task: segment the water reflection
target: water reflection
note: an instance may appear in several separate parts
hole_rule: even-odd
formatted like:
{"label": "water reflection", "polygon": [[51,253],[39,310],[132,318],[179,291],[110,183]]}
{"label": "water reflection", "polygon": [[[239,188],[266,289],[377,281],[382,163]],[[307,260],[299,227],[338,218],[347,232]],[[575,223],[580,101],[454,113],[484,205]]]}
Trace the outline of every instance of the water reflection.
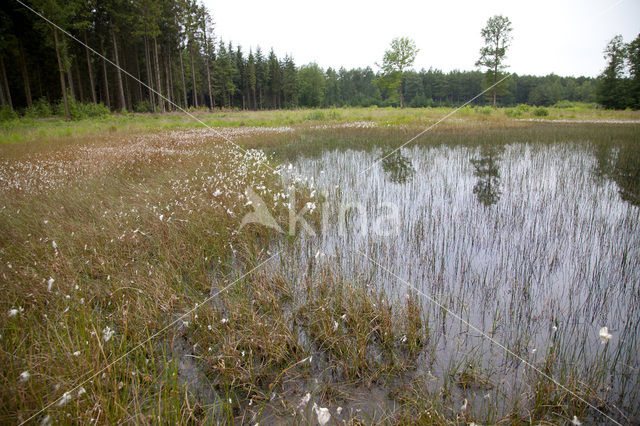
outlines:
{"label": "water reflection", "polygon": [[[553,357],[553,371],[573,365],[579,380],[612,390],[601,398],[615,404],[630,415],[640,415],[640,376],[631,372],[640,370],[638,322],[640,307],[637,296],[640,279],[640,225],[637,208],[624,200],[637,199],[637,156],[627,150],[604,150],[596,157],[581,144],[536,144],[512,143],[499,148],[456,146],[412,146],[364,174],[360,171],[380,157],[379,152],[362,150],[328,150],[319,157],[298,157],[290,174],[307,176],[328,201],[319,208],[328,210],[327,231],[316,237],[304,236],[283,248],[287,254],[276,267],[294,282],[321,282],[326,276],[310,272],[326,268],[351,283],[382,291],[392,300],[405,301],[408,282],[533,364],[544,363]],[[445,386],[454,365],[469,365],[469,355],[496,385],[489,396],[500,401],[494,412],[507,415],[532,383],[519,365],[457,320],[425,297],[423,306],[430,333],[421,364],[434,378],[434,386]],[[398,230],[385,238],[376,233],[376,224],[389,213],[386,202],[398,207]],[[488,390],[464,395],[481,417]],[[605,345],[600,344],[598,328],[607,325],[615,337]],[[594,183],[593,168],[598,168],[613,179],[600,186]],[[402,185],[393,183],[410,177],[410,183]],[[344,206],[355,206],[345,214],[340,214]]]}
{"label": "water reflection", "polygon": [[498,202],[501,194],[500,189],[500,177],[499,168],[497,163],[499,154],[498,148],[494,147],[482,147],[480,157],[470,160],[474,167],[474,174],[478,179],[473,189],[473,192],[480,203],[486,206],[492,205]]}
{"label": "water reflection", "polygon": [[404,183],[414,174],[415,170],[409,158],[402,154],[400,150],[398,150],[389,154],[384,154],[384,157],[382,161],[382,167],[390,181],[396,183]]}
{"label": "water reflection", "polygon": [[640,150],[637,146],[625,145],[625,146],[613,148],[601,146],[597,147],[595,154],[597,160],[596,175],[612,179],[617,185],[619,194],[622,199],[635,206],[640,206]]}

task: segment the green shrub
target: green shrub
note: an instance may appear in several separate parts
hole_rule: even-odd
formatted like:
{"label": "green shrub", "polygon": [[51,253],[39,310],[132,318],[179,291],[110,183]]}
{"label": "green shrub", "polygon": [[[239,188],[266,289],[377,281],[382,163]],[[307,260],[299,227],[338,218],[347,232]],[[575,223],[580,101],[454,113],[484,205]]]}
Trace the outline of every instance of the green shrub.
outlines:
{"label": "green shrub", "polygon": [[30,118],[46,118],[52,116],[52,110],[51,105],[46,98],[42,97],[34,102],[32,106],[25,109],[25,114],[24,112],[25,117]]}
{"label": "green shrub", "polygon": [[506,108],[504,111],[506,116],[512,118],[518,117],[522,116],[523,112],[516,107],[517,108]]}
{"label": "green shrub", "polygon": [[533,111],[533,115],[539,117],[549,116],[549,112],[546,108],[542,107],[538,107]]}
{"label": "green shrub", "polygon": [[323,110],[316,110],[309,112],[307,115],[306,120],[313,121],[321,121],[325,119],[325,114]]}
{"label": "green shrub", "polygon": [[468,115],[474,111],[472,107],[470,105],[466,105],[458,110],[458,114],[463,115]]}
{"label": "green shrub", "polygon": [[328,119],[333,120],[341,120],[342,118],[342,114],[337,109],[333,109],[329,111],[328,110],[327,117]]}
{"label": "green shrub", "polygon": [[152,107],[149,101],[147,100],[143,100],[135,105],[134,107],[134,111],[138,113],[148,113],[152,112]]}
{"label": "green shrub", "polygon": [[475,107],[475,111],[478,113],[486,115],[490,115],[493,113],[494,109],[490,106],[484,106],[482,107]]}
{"label": "green shrub", "polygon": [[526,113],[528,113],[531,109],[530,105],[524,104],[518,104],[516,107],[510,108],[505,109],[505,115],[508,117],[519,117]]}
{"label": "green shrub", "polygon": [[19,118],[16,112],[8,107],[9,106],[3,106],[1,107],[0,108],[0,122],[8,121]]}
{"label": "green shrub", "polygon": [[[102,117],[109,115],[111,111],[105,105],[100,103],[96,104],[92,103],[81,103],[69,96],[68,101],[70,117],[73,120],[79,120],[87,118]],[[54,107],[55,115],[64,116],[65,112],[63,100],[61,99]]]}
{"label": "green shrub", "polygon": [[554,105],[554,107],[563,109],[575,107],[576,105],[575,103],[567,100],[561,100]]}

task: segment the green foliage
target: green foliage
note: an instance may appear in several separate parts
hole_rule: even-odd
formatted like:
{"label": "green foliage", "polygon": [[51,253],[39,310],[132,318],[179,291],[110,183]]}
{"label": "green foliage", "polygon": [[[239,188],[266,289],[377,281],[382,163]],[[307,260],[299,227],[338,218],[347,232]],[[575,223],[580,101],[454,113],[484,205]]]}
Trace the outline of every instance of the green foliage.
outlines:
{"label": "green foliage", "polygon": [[[596,95],[599,103],[606,108],[621,109],[634,106],[634,97],[633,84],[637,82],[637,75],[634,81],[623,77],[625,64],[628,58],[629,46],[633,51],[633,42],[631,46],[624,45],[622,35],[616,35],[608,44],[604,52],[607,60],[607,66],[599,78]],[[633,73],[634,67],[632,63],[631,68]]]}
{"label": "green foliage", "polygon": [[306,115],[305,120],[312,121],[336,121],[342,119],[342,114],[334,108],[329,110],[314,110],[310,112]]}
{"label": "green foliage", "polygon": [[401,37],[392,39],[390,49],[386,50],[383,57],[383,61],[381,67],[385,78],[381,80],[386,89],[392,91],[397,91],[399,95],[400,105],[403,108],[403,99],[402,86],[403,72],[412,66],[419,50],[416,46],[414,41],[405,37]]}
{"label": "green foliage", "polygon": [[640,109],[640,33],[627,47],[627,56],[631,80],[630,86],[631,98],[631,106],[635,109]]}
{"label": "green foliage", "polygon": [[140,113],[148,113],[152,112],[152,108],[151,104],[148,100],[144,100],[144,101],[139,102],[135,105],[134,110],[135,112]]}
{"label": "green foliage", "polygon": [[0,106],[0,122],[8,121],[13,120],[18,118],[18,116],[16,112],[7,106]]}
{"label": "green foliage", "polygon": [[[501,78],[500,71],[506,68],[504,61],[507,50],[510,46],[512,29],[510,19],[501,15],[496,15],[488,19],[486,26],[480,31],[485,44],[480,51],[480,57],[476,63],[477,66],[486,68],[488,78],[485,81],[485,87],[490,87],[498,82]],[[490,93],[493,99],[494,108],[495,107],[497,96],[503,94],[498,92],[505,90],[506,82],[504,82],[499,85],[493,87]]]}
{"label": "green foliage", "polygon": [[490,106],[488,106],[478,107],[478,106],[474,108],[476,112],[485,115],[490,115],[496,110]]}
{"label": "green foliage", "polygon": [[505,109],[505,114],[507,117],[514,118],[519,117],[527,113],[531,110],[530,106],[526,104],[519,104],[519,105],[513,108],[509,108]]}
{"label": "green foliage", "polygon": [[45,97],[40,99],[36,100],[31,107],[26,108],[24,113],[25,117],[30,118],[46,118],[52,116],[52,109],[50,104]]}
{"label": "green foliage", "polygon": [[324,73],[317,64],[311,63],[300,68],[299,73],[300,92],[299,99],[301,105],[313,107],[318,107],[323,105],[326,91],[326,83]]}
{"label": "green foliage", "polygon": [[544,117],[549,115],[549,110],[544,107],[538,107],[533,110],[533,115],[537,117]]}
{"label": "green foliage", "polygon": [[[71,120],[78,120],[90,118],[104,117],[110,115],[110,111],[104,104],[82,103],[78,102],[71,97],[69,97],[69,109]],[[54,107],[55,114],[57,115],[64,116],[64,105],[61,99]]]}

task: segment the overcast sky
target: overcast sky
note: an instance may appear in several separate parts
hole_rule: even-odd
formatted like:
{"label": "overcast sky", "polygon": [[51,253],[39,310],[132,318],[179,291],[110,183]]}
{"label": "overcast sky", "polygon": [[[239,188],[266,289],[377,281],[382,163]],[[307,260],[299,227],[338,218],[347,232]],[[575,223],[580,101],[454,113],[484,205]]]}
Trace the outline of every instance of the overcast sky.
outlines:
{"label": "overcast sky", "polygon": [[392,37],[405,36],[414,39],[420,51],[415,62],[415,69],[434,67],[445,71],[474,69],[481,43],[480,31],[488,18],[496,14],[503,14],[511,20],[513,28],[513,42],[508,54],[509,70],[520,74],[545,75],[551,73],[576,76],[595,76],[601,72],[605,63],[602,52],[609,40],[616,34],[622,34],[626,43],[640,34],[640,0],[523,1],[519,0],[501,1],[475,1],[331,0],[310,1],[298,0],[203,0],[213,15],[217,37],[243,46],[244,50],[258,46],[267,52],[272,46],[279,57],[291,54],[297,65],[315,62],[324,68],[343,66],[347,68],[371,66],[376,70],[375,62],[379,62]]}

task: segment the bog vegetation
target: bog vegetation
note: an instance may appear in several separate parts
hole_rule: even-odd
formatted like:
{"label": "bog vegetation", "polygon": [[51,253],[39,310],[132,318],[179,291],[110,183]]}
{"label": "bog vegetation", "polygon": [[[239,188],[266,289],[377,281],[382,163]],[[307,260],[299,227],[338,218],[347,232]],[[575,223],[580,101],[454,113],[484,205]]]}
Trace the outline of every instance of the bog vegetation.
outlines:
{"label": "bog vegetation", "polygon": [[[482,30],[481,71],[411,70],[418,47],[408,38],[393,39],[379,69],[325,70],[312,63],[298,67],[292,58],[224,43],[214,32],[210,12],[196,1],[124,1],[34,0],[28,4],[108,59],[101,58],[13,0],[0,5],[0,278],[0,422],[52,424],[335,423],[447,424],[488,423],[630,423],[640,415],[638,335],[640,264],[640,170],[638,94],[638,43],[615,38],[607,48],[608,67],[600,78],[506,75],[511,24],[507,17],[493,16]],[[239,226],[260,205],[247,190],[251,189],[281,225],[301,211],[315,233],[282,234],[258,223]],[[398,209],[397,232],[387,239],[368,228],[366,220],[384,217],[390,204]],[[399,146],[433,124],[439,125],[405,148]],[[453,110],[484,91],[472,104]]]}

